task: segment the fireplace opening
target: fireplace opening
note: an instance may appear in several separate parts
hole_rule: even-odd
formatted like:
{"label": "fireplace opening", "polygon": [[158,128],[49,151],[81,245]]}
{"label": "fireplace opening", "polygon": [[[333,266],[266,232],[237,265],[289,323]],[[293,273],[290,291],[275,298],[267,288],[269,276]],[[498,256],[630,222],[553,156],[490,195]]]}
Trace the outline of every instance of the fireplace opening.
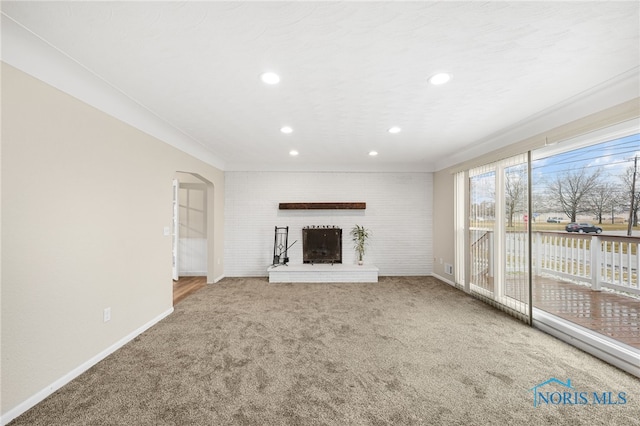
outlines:
{"label": "fireplace opening", "polygon": [[314,227],[306,227],[302,229],[303,236],[302,240],[303,246],[303,263],[311,264],[318,263],[335,263],[342,264],[342,229],[330,226],[322,226]]}

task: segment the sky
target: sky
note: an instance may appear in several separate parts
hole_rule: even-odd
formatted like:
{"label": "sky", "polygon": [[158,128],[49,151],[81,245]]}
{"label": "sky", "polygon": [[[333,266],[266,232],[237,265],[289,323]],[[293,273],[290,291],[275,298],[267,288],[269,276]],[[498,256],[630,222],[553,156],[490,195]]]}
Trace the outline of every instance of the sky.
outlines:
{"label": "sky", "polygon": [[[633,166],[635,157],[640,158],[640,134],[635,134],[623,137],[580,148],[569,150],[532,161],[532,170],[533,194],[545,195],[550,183],[559,175],[588,167],[590,172],[599,167],[602,171],[601,179],[609,181],[617,188],[626,192],[620,176],[624,175],[629,167]],[[495,180],[493,172],[474,176],[471,194],[472,203],[479,203],[483,201],[493,202],[495,192]],[[553,150],[557,152],[562,146],[560,145]],[[640,174],[638,175],[639,181],[636,188],[640,187]],[[637,169],[640,173],[640,163]]]}
{"label": "sky", "polygon": [[617,185],[622,186],[619,176],[624,174],[628,168],[634,164],[633,160],[637,155],[640,159],[640,133],[569,151],[533,161],[532,166],[532,173],[535,193],[538,190],[543,191],[546,187],[557,175],[577,170],[586,167],[593,168],[598,167],[602,168],[602,179],[606,179]]}

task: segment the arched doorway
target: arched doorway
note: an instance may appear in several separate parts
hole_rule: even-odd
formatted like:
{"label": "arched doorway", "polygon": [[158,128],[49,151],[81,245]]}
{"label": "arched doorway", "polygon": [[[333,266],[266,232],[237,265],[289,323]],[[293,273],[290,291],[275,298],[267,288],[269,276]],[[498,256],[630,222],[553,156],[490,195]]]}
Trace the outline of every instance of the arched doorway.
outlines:
{"label": "arched doorway", "polygon": [[212,183],[198,174],[187,172],[176,172],[173,184],[173,211],[172,254],[173,259],[172,272],[174,283],[174,304],[192,292],[213,281],[210,277],[213,272],[213,265],[210,259],[214,259],[213,252],[213,193],[214,187]]}

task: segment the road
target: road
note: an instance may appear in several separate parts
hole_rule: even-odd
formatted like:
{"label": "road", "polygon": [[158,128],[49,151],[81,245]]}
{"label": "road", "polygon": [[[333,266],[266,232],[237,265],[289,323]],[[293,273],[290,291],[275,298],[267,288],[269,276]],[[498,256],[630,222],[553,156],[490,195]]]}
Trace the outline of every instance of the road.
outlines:
{"label": "road", "polygon": [[[604,230],[600,235],[622,236],[627,236],[627,231],[625,230]],[[640,230],[632,230],[632,237],[640,237]],[[546,232],[567,233],[566,231],[560,230],[553,230],[549,231],[543,231]],[[574,233],[569,233],[572,234]]]}

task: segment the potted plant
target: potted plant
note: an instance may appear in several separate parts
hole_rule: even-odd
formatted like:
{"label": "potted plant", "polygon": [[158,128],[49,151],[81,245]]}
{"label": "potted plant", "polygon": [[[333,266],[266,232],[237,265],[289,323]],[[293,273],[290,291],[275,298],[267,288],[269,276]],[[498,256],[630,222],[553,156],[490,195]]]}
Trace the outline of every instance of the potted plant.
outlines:
{"label": "potted plant", "polygon": [[358,254],[358,264],[361,265],[363,264],[363,257],[365,252],[367,240],[370,235],[370,231],[364,227],[356,224],[351,230],[350,234],[354,243],[354,248]]}

